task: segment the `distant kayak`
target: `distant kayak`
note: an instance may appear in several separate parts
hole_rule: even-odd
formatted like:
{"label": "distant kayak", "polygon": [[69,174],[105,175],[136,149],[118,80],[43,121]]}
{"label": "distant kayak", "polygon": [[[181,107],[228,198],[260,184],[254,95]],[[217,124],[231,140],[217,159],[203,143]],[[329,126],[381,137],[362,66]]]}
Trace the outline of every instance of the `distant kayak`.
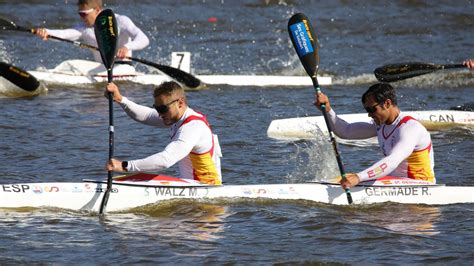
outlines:
{"label": "distant kayak", "polygon": [[[309,117],[303,117],[272,120],[267,131],[267,135],[272,138],[279,139],[302,139],[313,138],[316,133],[320,131],[327,134],[327,128],[323,116],[313,116]],[[430,111],[408,111],[404,113],[413,117],[422,123],[429,130],[436,130],[445,127],[460,125],[474,125],[474,112],[468,111],[446,110],[432,110]],[[359,113],[355,114],[344,114],[338,116],[348,122],[370,122],[371,118],[365,113]],[[351,142],[367,142],[367,140],[351,140]],[[375,143],[376,142],[375,138],[371,142]]]}
{"label": "distant kayak", "polygon": [[[107,74],[105,69],[101,63],[85,60],[73,59],[75,60],[68,60],[63,62],[53,69],[40,69],[28,71],[39,80],[48,85],[69,85],[73,86],[90,85],[107,81]],[[214,85],[218,84],[242,86],[311,86],[312,82],[310,78],[303,76],[245,75],[194,75],[205,84]],[[158,73],[154,74],[138,72],[130,64],[115,64],[113,73],[114,75],[114,80],[121,81],[126,81],[141,84],[159,84],[165,81],[173,80],[170,76]],[[330,77],[321,77],[319,82],[323,85],[330,85],[332,81]]]}

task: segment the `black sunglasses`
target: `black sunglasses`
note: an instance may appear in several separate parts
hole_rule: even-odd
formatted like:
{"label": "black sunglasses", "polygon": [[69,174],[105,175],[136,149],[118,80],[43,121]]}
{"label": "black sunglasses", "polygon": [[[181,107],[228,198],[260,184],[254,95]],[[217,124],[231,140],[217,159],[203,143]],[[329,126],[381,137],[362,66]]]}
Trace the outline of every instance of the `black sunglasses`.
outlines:
{"label": "black sunglasses", "polygon": [[176,99],[164,105],[160,105],[156,106],[157,105],[153,104],[153,109],[154,107],[156,111],[161,114],[167,113],[169,110],[169,105],[170,105],[178,101],[180,99]]}
{"label": "black sunglasses", "polygon": [[367,113],[371,114],[375,112],[376,112],[377,108],[377,106],[381,104],[382,103],[378,103],[370,107],[364,107],[364,109],[365,109]]}

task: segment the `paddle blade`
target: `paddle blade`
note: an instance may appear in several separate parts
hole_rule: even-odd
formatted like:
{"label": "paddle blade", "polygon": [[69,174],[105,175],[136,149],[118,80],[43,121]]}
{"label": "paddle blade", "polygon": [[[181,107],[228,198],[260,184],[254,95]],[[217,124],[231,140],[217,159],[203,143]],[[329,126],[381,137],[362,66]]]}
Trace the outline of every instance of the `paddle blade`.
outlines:
{"label": "paddle blade", "polygon": [[34,33],[34,30],[32,29],[27,28],[19,26],[18,26],[12,21],[2,18],[0,18],[0,29],[3,30],[22,31],[27,32]]}
{"label": "paddle blade", "polygon": [[407,63],[390,64],[379,67],[374,70],[374,74],[379,81],[386,82],[392,82],[407,79],[413,77],[423,75],[445,68],[441,65],[427,63],[409,62]]}
{"label": "paddle blade", "polygon": [[108,70],[112,68],[114,63],[117,50],[117,45],[118,35],[117,24],[115,16],[112,10],[108,9],[102,11],[98,15],[95,21],[94,26],[94,30],[102,60],[105,66]]}
{"label": "paddle blade", "polygon": [[474,102],[470,102],[472,103],[468,103],[461,105],[455,106],[450,108],[450,110],[468,111],[474,111]]}
{"label": "paddle blade", "polygon": [[5,30],[16,30],[17,28],[14,22],[6,20],[7,19],[0,18],[0,29]]}
{"label": "paddle blade", "polygon": [[288,23],[288,30],[291,40],[301,62],[305,70],[310,77],[315,78],[317,74],[319,66],[319,53],[317,44],[317,40],[309,20],[305,15],[301,13],[297,13],[291,17]]}
{"label": "paddle blade", "polygon": [[18,87],[26,91],[34,91],[38,89],[40,85],[39,81],[33,76],[27,72],[21,69],[6,63],[0,61],[0,75]]}

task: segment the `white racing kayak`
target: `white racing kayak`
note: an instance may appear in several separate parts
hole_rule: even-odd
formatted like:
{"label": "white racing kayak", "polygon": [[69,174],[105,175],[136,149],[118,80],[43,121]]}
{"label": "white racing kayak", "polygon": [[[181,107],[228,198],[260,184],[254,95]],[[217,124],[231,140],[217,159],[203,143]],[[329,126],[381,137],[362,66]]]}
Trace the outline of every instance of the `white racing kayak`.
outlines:
{"label": "white racing kayak", "polygon": [[[313,116],[309,117],[303,117],[272,120],[267,130],[267,135],[272,138],[279,139],[304,139],[313,138],[320,130],[327,135],[327,128],[323,116]],[[474,125],[474,112],[468,111],[444,110],[433,110],[429,111],[406,111],[404,113],[413,117],[426,126],[428,130],[437,130],[444,127],[459,125]],[[371,118],[365,113],[359,113],[355,114],[344,114],[338,116],[348,122],[370,122]],[[376,143],[376,138],[366,140],[354,140],[348,141],[344,140],[343,142],[363,142]]]}
{"label": "white racing kayak", "polygon": [[[107,74],[105,68],[98,62],[83,60],[66,60],[53,69],[42,69],[27,71],[39,80],[43,82],[47,85],[92,85],[101,82],[107,82]],[[276,76],[246,75],[194,75],[204,83],[214,85],[221,84],[239,86],[312,86],[312,80],[305,76]],[[135,71],[130,65],[122,64],[124,65],[116,64],[113,72],[114,76],[114,80],[127,81],[146,85],[151,84],[157,85],[163,82],[172,80],[169,76],[162,74],[147,74]],[[332,81],[330,77],[320,77],[322,85],[330,85]]]}
{"label": "white racing kayak", "polygon": [[[103,82],[107,82],[107,73],[102,63],[78,59],[76,60],[66,60],[53,69],[40,69],[27,71],[38,79],[48,85],[68,85],[77,86],[90,84],[91,85]],[[163,82],[172,80],[169,76],[161,74],[146,74],[136,71],[131,65],[123,64],[118,64],[114,66],[113,76],[114,80],[121,81],[126,81],[143,84],[159,84]]]}
{"label": "white racing kayak", "polygon": [[[150,204],[155,204],[166,200],[177,199],[207,200],[214,199],[264,199],[287,200],[304,200],[328,204],[344,205],[348,204],[345,192],[338,184],[313,182],[296,184],[227,185],[217,186],[210,186],[201,184],[194,181],[172,177],[147,174],[136,174],[114,180],[107,206],[105,211],[122,211]],[[84,180],[84,182],[76,183],[32,183],[2,184],[0,192],[0,208],[43,207],[98,212],[106,185],[105,181]],[[474,203],[474,187],[434,185],[424,181],[395,178],[384,178],[370,184],[360,185],[350,189],[354,204],[369,204],[391,202],[406,204],[418,204],[439,205],[463,203]]]}

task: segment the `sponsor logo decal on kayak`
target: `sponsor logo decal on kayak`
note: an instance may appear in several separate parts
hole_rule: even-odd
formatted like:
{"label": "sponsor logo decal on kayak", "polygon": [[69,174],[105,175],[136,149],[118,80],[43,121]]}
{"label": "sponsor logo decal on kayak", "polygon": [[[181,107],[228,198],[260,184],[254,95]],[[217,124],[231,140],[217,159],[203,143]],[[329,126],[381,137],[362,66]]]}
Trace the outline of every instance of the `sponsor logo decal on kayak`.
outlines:
{"label": "sponsor logo decal on kayak", "polygon": [[295,194],[297,193],[294,188],[290,186],[288,189],[282,188],[277,189],[277,190],[266,188],[251,188],[253,189],[246,188],[242,188],[242,192],[246,195],[250,196],[251,195],[256,195],[271,194],[286,195],[290,195]]}
{"label": "sponsor logo decal on kayak", "polygon": [[50,187],[48,186],[43,187],[39,186],[34,186],[32,189],[33,192],[39,194],[45,192],[59,192],[59,188],[55,186]]}
{"label": "sponsor logo decal on kayak", "polygon": [[[96,192],[102,193],[106,193],[104,192],[108,189],[106,188],[96,188],[96,190],[95,188]],[[117,188],[112,188],[111,191],[111,193],[117,193],[119,192]]]}
{"label": "sponsor logo decal on kayak", "polygon": [[[84,189],[80,186],[74,185],[70,187],[62,186],[42,186],[36,185],[32,186],[25,184],[18,184],[6,185],[5,183],[2,187],[2,191],[5,192],[23,193],[27,192],[31,190],[33,193],[37,194],[48,193],[63,192],[84,193],[82,192],[88,193],[92,192],[99,193],[105,192],[106,188],[92,187],[88,184],[84,184]],[[118,193],[118,188],[112,188],[111,193]]]}
{"label": "sponsor logo decal on kayak", "polygon": [[301,58],[305,55],[314,51],[311,43],[312,37],[309,32],[309,28],[306,24],[308,23],[305,21],[306,23],[302,22],[296,23],[290,26],[291,34],[292,34],[295,41],[297,53],[298,53]]}
{"label": "sponsor logo decal on kayak", "polygon": [[376,196],[374,197],[381,196],[428,196],[430,195],[429,191],[429,187],[366,187],[365,192],[367,196]]}

